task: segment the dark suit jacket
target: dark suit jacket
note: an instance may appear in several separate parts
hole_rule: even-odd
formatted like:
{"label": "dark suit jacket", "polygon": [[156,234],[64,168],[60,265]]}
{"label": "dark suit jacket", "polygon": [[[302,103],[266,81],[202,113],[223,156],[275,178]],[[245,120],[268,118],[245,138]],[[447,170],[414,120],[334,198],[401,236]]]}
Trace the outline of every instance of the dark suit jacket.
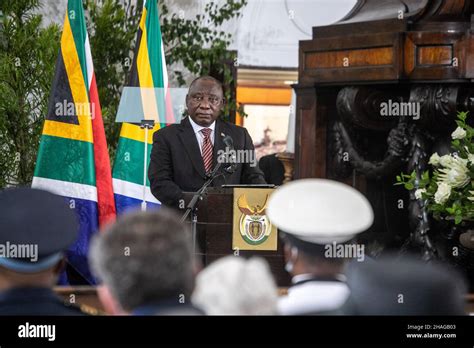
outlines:
{"label": "dark suit jacket", "polygon": [[[151,191],[156,198],[166,205],[171,206],[177,206],[180,199],[184,199],[184,192],[196,192],[206,182],[206,175],[199,145],[189,119],[185,118],[178,124],[174,124],[161,129],[154,134],[153,145],[148,173]],[[217,119],[214,134],[214,141],[213,164],[217,165],[217,155],[220,150],[225,150],[222,134],[231,136],[236,150],[247,150],[255,152],[252,140],[246,129]],[[218,187],[224,184],[265,184],[263,174],[258,167],[247,163],[238,163],[235,172],[216,178],[212,185]]]}
{"label": "dark suit jacket", "polygon": [[67,305],[60,300],[51,289],[39,287],[19,287],[0,292],[0,316],[28,316],[32,315],[36,316],[41,315],[52,316],[80,316],[87,315],[78,308],[79,307]]}

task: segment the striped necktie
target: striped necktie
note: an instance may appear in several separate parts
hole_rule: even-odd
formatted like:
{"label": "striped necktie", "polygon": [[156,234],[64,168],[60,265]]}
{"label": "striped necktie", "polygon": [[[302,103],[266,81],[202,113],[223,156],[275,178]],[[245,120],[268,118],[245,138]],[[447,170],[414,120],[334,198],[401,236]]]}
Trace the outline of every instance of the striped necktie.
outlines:
{"label": "striped necktie", "polygon": [[210,135],[212,131],[210,128],[205,128],[201,129],[201,131],[204,136],[204,137],[202,145],[202,156],[206,173],[208,173],[212,170],[213,162],[213,146],[210,137]]}

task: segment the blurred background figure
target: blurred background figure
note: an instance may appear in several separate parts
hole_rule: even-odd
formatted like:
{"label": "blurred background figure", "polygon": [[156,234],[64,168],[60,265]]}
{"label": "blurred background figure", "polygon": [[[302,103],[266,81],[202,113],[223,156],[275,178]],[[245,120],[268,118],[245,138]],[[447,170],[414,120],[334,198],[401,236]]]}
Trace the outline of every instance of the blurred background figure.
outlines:
{"label": "blurred background figure", "polygon": [[271,195],[267,210],[267,214],[271,222],[278,227],[285,245],[284,250],[287,271],[292,275],[292,285],[288,290],[288,295],[281,298],[278,305],[280,314],[289,315],[312,313],[331,314],[344,304],[350,293],[343,270],[345,260],[349,258],[365,259],[363,246],[349,243],[356,235],[368,229],[373,223],[373,210],[367,199],[359,192],[350,186],[334,181],[322,179],[304,179],[291,182],[280,187]]}
{"label": "blurred background figure", "polygon": [[268,266],[265,260],[257,258],[246,259],[234,256],[228,256],[214,262],[202,271],[198,276],[196,282],[196,288],[193,294],[193,302],[204,310],[207,314],[214,315],[271,315],[277,313],[277,288]]}
{"label": "blurred background figure", "polygon": [[191,295],[194,285],[194,279],[197,266],[193,255],[191,235],[188,229],[172,211],[162,207],[156,212],[140,212],[124,216],[94,239],[91,249],[91,267],[102,282],[98,290],[99,297],[107,312],[114,314],[153,315],[198,315],[203,313],[191,303]]}
{"label": "blurred background figure", "polygon": [[260,168],[264,174],[265,180],[268,184],[273,184],[279,186],[283,184],[284,176],[285,173],[283,164],[276,156],[277,154],[264,155],[266,156],[261,157],[258,163]]}
{"label": "blurred background figure", "polygon": [[81,308],[65,303],[56,296],[52,289],[55,284],[66,263],[64,253],[75,241],[77,237],[78,227],[75,215],[63,198],[42,190],[26,188],[6,189],[0,192],[0,315],[84,315]]}
{"label": "blurred background figure", "polygon": [[351,263],[348,270],[348,283],[351,293],[347,302],[342,309],[343,314],[356,315],[465,315],[465,306],[466,284],[457,271],[447,266],[436,263],[430,263],[410,257],[403,257],[387,256],[371,262]]}

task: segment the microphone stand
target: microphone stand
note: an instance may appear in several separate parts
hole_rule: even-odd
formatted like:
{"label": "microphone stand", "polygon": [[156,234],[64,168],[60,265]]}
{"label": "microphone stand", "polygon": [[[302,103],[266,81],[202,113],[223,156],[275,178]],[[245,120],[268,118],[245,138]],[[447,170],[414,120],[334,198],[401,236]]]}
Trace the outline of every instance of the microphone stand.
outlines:
{"label": "microphone stand", "polygon": [[185,212],[181,219],[181,222],[184,222],[191,213],[191,226],[193,242],[193,249],[194,255],[196,252],[196,248],[197,226],[197,204],[202,198],[208,187],[217,176],[222,164],[219,160],[217,164],[214,168],[211,173],[207,175],[207,180],[203,185],[198,191],[194,193],[193,197],[188,204]]}

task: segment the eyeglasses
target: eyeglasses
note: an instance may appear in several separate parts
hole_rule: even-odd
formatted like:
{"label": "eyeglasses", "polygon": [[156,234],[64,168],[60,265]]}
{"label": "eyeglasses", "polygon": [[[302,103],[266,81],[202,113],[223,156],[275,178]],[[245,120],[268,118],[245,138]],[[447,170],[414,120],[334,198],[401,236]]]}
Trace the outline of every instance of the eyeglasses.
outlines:
{"label": "eyeglasses", "polygon": [[[212,96],[208,96],[207,99],[210,105],[217,106],[221,104],[222,100],[223,99],[210,95]],[[205,97],[206,96],[200,95],[194,95],[192,96],[191,97],[191,101],[196,104],[199,104],[203,102]]]}

